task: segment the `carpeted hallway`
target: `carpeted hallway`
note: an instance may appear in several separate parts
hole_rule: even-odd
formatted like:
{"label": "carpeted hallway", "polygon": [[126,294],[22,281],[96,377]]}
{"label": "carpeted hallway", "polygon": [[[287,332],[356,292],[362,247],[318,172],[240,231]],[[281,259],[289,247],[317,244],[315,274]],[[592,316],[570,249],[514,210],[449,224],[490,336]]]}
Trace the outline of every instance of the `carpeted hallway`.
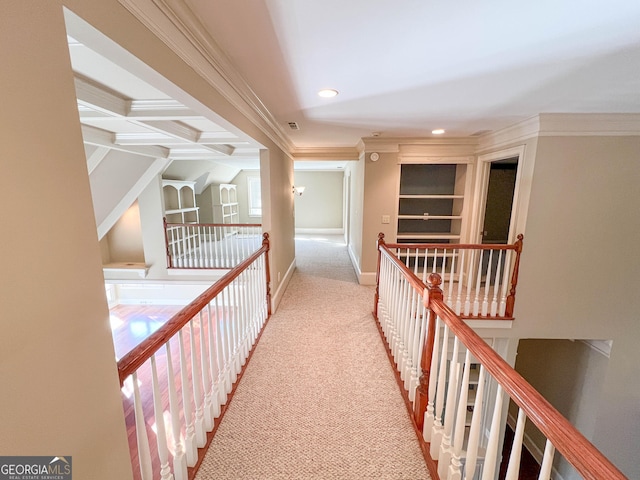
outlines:
{"label": "carpeted hallway", "polygon": [[374,288],[358,285],[342,238],[301,236],[296,239],[296,271],[277,311],[269,321],[200,469],[196,479],[388,479],[417,480],[429,477],[418,443],[372,315]]}

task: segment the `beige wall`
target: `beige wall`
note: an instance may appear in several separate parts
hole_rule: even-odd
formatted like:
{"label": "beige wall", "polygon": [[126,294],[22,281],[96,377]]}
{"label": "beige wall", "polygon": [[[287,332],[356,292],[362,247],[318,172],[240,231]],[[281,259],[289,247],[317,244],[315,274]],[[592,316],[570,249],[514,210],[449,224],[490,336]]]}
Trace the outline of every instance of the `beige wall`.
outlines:
{"label": "beige wall", "polygon": [[640,137],[541,137],[538,142],[515,311],[517,319],[512,334],[521,338],[560,338],[613,339],[613,347],[603,387],[603,393],[596,410],[596,418],[592,441],[631,478],[640,478],[640,464],[637,460],[637,448],[640,419],[638,412],[640,385],[636,380],[640,372],[640,349],[636,346],[640,335],[638,316],[640,305],[639,287],[640,255],[634,255],[640,235],[638,211],[640,192],[637,186],[640,175]]}
{"label": "beige wall", "polygon": [[[375,281],[375,273],[377,266],[377,258],[376,241],[380,232],[384,233],[386,242],[395,242],[396,237],[397,199],[399,180],[399,167],[397,159],[397,153],[381,153],[378,161],[372,162],[367,153],[364,163],[364,203],[363,207],[362,252],[361,266],[362,272],[373,272]],[[389,224],[382,224],[382,215],[390,215],[391,220]]]}
{"label": "beige wall", "polygon": [[145,260],[144,255],[140,217],[138,202],[136,201],[124,214],[116,223],[107,234],[108,240],[110,262],[129,262],[144,263]]}
{"label": "beige wall", "polygon": [[343,229],[343,187],[344,171],[295,171],[295,186],[306,186],[303,196],[295,196],[295,225],[297,229]]}
{"label": "beige wall", "polygon": [[0,255],[3,271],[0,281],[0,316],[3,332],[0,338],[0,383],[3,387],[0,403],[0,451],[4,455],[72,455],[74,478],[125,479],[132,477],[118,380],[101,268],[101,259],[69,57],[61,3],[24,0],[4,2],[0,23],[0,55],[2,59],[0,129],[3,133],[3,174],[0,178],[0,195],[4,205],[19,205],[20,215],[12,215],[12,228],[21,235],[4,235]]}
{"label": "beige wall", "polygon": [[[525,339],[520,341],[515,369],[582,433],[589,438],[593,436],[597,411],[609,359],[583,342],[566,340]],[[525,431],[530,440],[536,447],[541,458],[544,451],[546,439],[531,423],[527,423]],[[569,465],[558,456],[555,463],[559,472],[565,480],[578,480],[582,477]],[[517,415],[517,409],[512,405],[510,416],[515,419]]]}

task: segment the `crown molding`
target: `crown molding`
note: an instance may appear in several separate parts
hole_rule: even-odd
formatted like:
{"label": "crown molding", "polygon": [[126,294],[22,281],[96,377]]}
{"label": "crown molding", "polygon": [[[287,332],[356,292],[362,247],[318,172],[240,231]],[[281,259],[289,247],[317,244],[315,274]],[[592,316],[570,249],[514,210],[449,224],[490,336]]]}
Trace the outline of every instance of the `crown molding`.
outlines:
{"label": "crown molding", "polygon": [[523,142],[530,138],[539,137],[566,136],[640,136],[640,114],[625,114],[621,113],[603,114],[547,113],[542,113],[503,129],[483,135],[479,138],[478,151],[485,151]]}
{"label": "crown molding", "polygon": [[359,158],[359,151],[354,147],[298,147],[293,149],[292,154],[294,161],[357,161]]}
{"label": "crown molding", "polygon": [[635,136],[640,135],[640,114],[576,114],[554,113],[542,113],[539,115],[540,123],[540,129],[539,136]]}
{"label": "crown molding", "polygon": [[119,0],[119,2],[186,63],[192,68],[240,112],[286,153],[292,150],[293,144],[273,116],[237,70],[203,25],[183,0]]}

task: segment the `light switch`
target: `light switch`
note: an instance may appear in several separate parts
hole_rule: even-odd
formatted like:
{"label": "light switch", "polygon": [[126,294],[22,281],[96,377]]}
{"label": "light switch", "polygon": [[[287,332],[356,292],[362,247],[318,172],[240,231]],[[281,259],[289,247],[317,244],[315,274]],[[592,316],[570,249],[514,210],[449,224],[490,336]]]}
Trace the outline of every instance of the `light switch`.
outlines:
{"label": "light switch", "polygon": [[389,224],[390,222],[390,216],[388,215],[382,215],[382,224]]}

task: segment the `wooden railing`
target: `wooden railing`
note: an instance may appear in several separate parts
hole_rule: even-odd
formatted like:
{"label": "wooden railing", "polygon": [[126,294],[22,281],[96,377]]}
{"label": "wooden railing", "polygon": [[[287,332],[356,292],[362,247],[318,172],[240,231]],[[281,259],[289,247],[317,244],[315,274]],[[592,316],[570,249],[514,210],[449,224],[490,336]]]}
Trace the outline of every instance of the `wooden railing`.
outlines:
{"label": "wooden railing", "polygon": [[236,265],[246,258],[258,248],[262,240],[262,228],[260,224],[184,224],[168,223],[164,218],[166,252],[168,268],[177,269],[229,269]]}
{"label": "wooden railing", "polygon": [[[385,244],[389,251],[402,261],[410,270],[424,282],[431,273],[438,273],[443,280],[442,288],[444,301],[459,315],[465,318],[473,318],[512,319],[520,259],[524,236],[519,235],[516,242],[510,245],[498,244]],[[384,241],[384,235],[380,234],[379,240]]]}
{"label": "wooden railing", "polygon": [[194,477],[194,469],[202,459],[198,451],[208,444],[225,408],[228,398],[270,314],[270,275],[268,259],[269,245],[268,234],[265,233],[260,247],[118,362],[118,366],[135,476],[144,480],[154,478],[184,480]]}
{"label": "wooden railing", "polygon": [[531,421],[547,439],[540,469],[539,480],[550,479],[556,450],[587,480],[619,480],[627,478],[527,382],[494,351],[446,302],[440,273],[430,273],[424,283],[398,256],[394,249],[387,247],[382,237],[378,241],[379,261],[375,311],[381,333],[387,344],[389,356],[397,370],[397,375],[432,477],[445,480],[471,479],[494,480],[497,476],[501,453],[499,442],[504,428],[504,413],[510,399],[520,408],[505,478],[511,480],[518,478],[525,422]]}

